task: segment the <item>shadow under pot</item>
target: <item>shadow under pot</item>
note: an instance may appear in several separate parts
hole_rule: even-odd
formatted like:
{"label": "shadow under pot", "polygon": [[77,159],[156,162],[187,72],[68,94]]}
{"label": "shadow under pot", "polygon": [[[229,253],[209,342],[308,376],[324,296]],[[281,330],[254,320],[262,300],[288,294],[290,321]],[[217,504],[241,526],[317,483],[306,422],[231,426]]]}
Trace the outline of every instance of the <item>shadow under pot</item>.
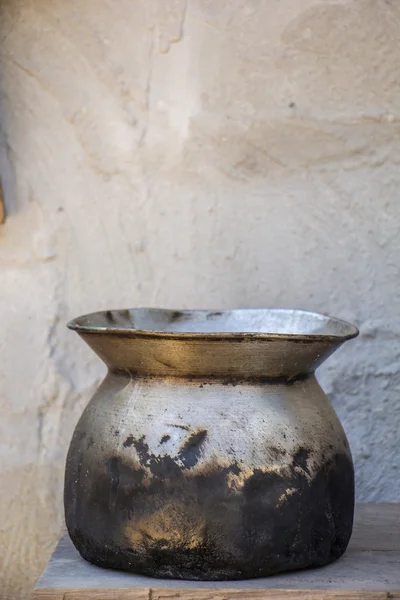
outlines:
{"label": "shadow under pot", "polygon": [[343,555],[351,536],[354,506],[354,477],[352,459],[346,436],[336,415],[314,375],[316,368],[345,341],[357,336],[358,330],[347,322],[321,315],[297,310],[176,311],[155,309],[135,309],[100,312],[77,318],[69,323],[108,366],[108,373],[78,422],[68,453],[65,480],[65,517],[71,539],[84,559],[104,567],[127,570],[156,577],[201,580],[220,580],[253,578],[306,567],[325,565]]}

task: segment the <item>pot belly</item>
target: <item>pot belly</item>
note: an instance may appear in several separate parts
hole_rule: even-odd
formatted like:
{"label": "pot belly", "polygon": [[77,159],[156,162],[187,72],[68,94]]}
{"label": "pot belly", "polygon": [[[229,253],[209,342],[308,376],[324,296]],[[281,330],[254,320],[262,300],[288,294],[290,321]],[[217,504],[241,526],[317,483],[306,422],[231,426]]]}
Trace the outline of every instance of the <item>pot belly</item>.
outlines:
{"label": "pot belly", "polygon": [[354,503],[354,479],[352,461],[344,433],[328,401],[314,378],[287,385],[266,383],[254,385],[177,381],[133,380],[128,376],[109,376],[84,413],[74,434],[67,461],[65,492],[66,521],[72,540],[84,558],[96,564],[161,577],[213,580],[257,577],[288,570],[326,564],[339,557],[346,548],[351,534]]}

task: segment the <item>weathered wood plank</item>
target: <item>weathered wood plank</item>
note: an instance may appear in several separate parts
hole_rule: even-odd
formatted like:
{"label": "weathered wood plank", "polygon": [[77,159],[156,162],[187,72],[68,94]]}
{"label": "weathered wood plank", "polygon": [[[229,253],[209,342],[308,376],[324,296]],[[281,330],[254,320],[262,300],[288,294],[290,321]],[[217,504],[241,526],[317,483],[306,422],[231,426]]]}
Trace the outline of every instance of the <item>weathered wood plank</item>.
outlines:
{"label": "weathered wood plank", "polygon": [[386,592],[361,592],[314,590],[287,590],[272,589],[268,590],[253,590],[250,592],[247,590],[217,590],[213,591],[199,590],[190,590],[180,591],[172,590],[167,592],[159,590],[151,591],[151,600],[168,600],[173,598],[177,600],[247,600],[251,597],[251,600],[338,600],[386,600],[395,598],[396,597]]}
{"label": "weathered wood plank", "polygon": [[125,589],[109,589],[105,591],[97,589],[73,589],[66,591],[65,589],[57,588],[50,589],[36,590],[35,589],[32,600],[150,600],[151,594],[150,589],[137,589],[133,590]]}
{"label": "weathered wood plank", "polygon": [[356,507],[354,528],[350,544],[350,549],[365,550],[400,551],[400,503],[382,503],[380,504],[358,504]]}
{"label": "weathered wood plank", "polygon": [[39,591],[35,591],[33,600],[170,600],[174,599],[181,600],[289,600],[400,600],[400,593],[355,591],[313,590],[285,590],[281,589],[255,590],[181,590],[177,589],[165,590],[134,590],[118,589],[103,591],[97,589],[73,590],[66,591],[55,588]]}

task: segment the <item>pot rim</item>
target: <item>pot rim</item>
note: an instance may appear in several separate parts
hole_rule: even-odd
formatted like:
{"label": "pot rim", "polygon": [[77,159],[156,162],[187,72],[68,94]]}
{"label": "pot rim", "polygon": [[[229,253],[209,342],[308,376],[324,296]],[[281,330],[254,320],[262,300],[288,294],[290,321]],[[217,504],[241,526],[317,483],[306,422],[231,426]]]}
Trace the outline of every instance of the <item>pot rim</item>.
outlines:
{"label": "pot rim", "polygon": [[[71,320],[67,324],[68,328],[80,334],[112,334],[125,337],[140,337],[182,340],[241,340],[245,339],[254,340],[285,340],[309,342],[321,341],[341,343],[358,336],[359,331],[356,326],[346,321],[321,313],[299,309],[251,308],[211,310],[203,309],[177,310],[152,307],[135,307],[137,308],[98,311],[82,315]],[[206,320],[212,316],[243,316],[247,313],[270,315],[314,319],[315,324],[319,323],[326,326],[328,332],[300,332],[294,333],[269,331],[260,329],[256,331],[237,330],[233,331],[226,330],[201,330],[201,323],[198,331],[187,331],[174,328],[173,321],[186,316],[192,316],[205,317]],[[125,314],[125,319],[134,317],[135,313],[148,315],[162,313],[170,318],[164,321],[164,329],[143,327],[122,327],[116,323],[116,316],[120,317]],[[96,321],[103,319],[104,324],[94,324],[92,319]]]}

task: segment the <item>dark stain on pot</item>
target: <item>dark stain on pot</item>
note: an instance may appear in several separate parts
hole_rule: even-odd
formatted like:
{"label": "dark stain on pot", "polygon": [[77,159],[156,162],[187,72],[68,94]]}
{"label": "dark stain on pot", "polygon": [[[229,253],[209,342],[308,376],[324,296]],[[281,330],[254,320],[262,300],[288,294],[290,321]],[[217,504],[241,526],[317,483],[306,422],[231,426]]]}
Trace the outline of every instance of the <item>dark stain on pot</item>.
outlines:
{"label": "dark stain on pot", "polygon": [[271,457],[277,459],[284,457],[287,453],[287,452],[285,449],[272,446],[268,448],[268,451]]}
{"label": "dark stain on pot", "polygon": [[291,385],[297,382],[302,381],[309,379],[311,375],[307,373],[301,373],[291,376],[279,376],[275,377],[261,376],[253,380],[262,385],[278,384]]}
{"label": "dark stain on pot", "polygon": [[109,475],[110,479],[109,506],[110,510],[114,510],[116,505],[117,497],[119,482],[119,462],[117,458],[113,458],[107,462],[107,471]]}
{"label": "dark stain on pot", "polygon": [[176,424],[166,424],[170,427],[178,428],[187,431],[189,431],[190,428],[186,425]]}
{"label": "dark stain on pot", "polygon": [[165,434],[161,437],[160,442],[160,444],[164,444],[165,443],[171,439],[171,436],[169,434]]}
{"label": "dark stain on pot", "polygon": [[133,444],[140,460],[141,465],[147,466],[153,476],[158,477],[174,478],[180,470],[179,466],[172,457],[168,455],[164,456],[160,456],[150,453],[148,444],[145,441],[144,435],[138,440],[134,439]]}
{"label": "dark stain on pot", "polygon": [[172,311],[169,316],[169,322],[172,323],[183,319],[187,316],[186,315],[184,312],[180,311]]}
{"label": "dark stain on pot", "polygon": [[[132,439],[132,445],[134,446],[142,464],[149,468],[152,474],[156,476],[162,476],[163,468],[171,475],[181,468],[173,458],[169,456],[158,456],[149,452],[149,447],[145,440],[144,435],[138,440]],[[176,458],[183,463],[183,469],[192,469],[198,462],[201,455],[201,447],[207,436],[207,430],[200,430],[192,433],[184,442]]]}
{"label": "dark stain on pot", "polygon": [[[269,575],[283,571],[327,564],[342,555],[346,548],[351,534],[354,502],[354,474],[350,456],[338,453],[328,458],[320,457],[319,466],[312,477],[308,471],[309,449],[299,448],[281,471],[257,469],[250,471],[233,460],[231,466],[220,466],[216,460],[203,463],[194,470],[176,462],[179,457],[157,456],[151,453],[144,437],[132,442],[137,454],[137,459],[123,455],[111,456],[103,467],[96,466],[83,455],[70,457],[72,466],[84,462],[83,471],[88,473],[87,477],[68,476],[65,491],[68,532],[84,558],[100,566],[139,572],[150,576],[213,580],[236,579]],[[190,465],[197,460],[197,449],[206,441],[206,430],[200,430],[189,436],[179,452],[188,452]],[[236,475],[241,483],[238,487],[231,484]]]}
{"label": "dark stain on pot", "polygon": [[197,463],[201,455],[201,446],[205,441],[207,437],[207,430],[199,430],[199,431],[192,433],[184,442],[179,452],[178,457],[181,461],[185,468],[189,469],[194,467]]}
{"label": "dark stain on pot", "polygon": [[211,319],[216,318],[222,316],[223,313],[221,312],[209,312],[206,317],[207,319]]}
{"label": "dark stain on pot", "polygon": [[238,385],[238,381],[235,379],[226,378],[221,381],[222,385],[226,386],[230,386],[228,385],[235,387]]}
{"label": "dark stain on pot", "polygon": [[293,465],[296,467],[300,467],[303,471],[309,475],[310,475],[310,472],[308,466],[309,452],[308,450],[304,448],[300,448],[296,453],[293,458]]}
{"label": "dark stain on pot", "polygon": [[109,310],[105,312],[105,316],[108,323],[110,324],[114,324],[116,323],[116,319],[112,311]]}
{"label": "dark stain on pot", "polygon": [[132,434],[130,434],[126,439],[123,444],[124,449],[125,448],[130,447],[134,444],[134,439]]}
{"label": "dark stain on pot", "polygon": [[303,373],[298,373],[300,374],[289,376],[274,376],[276,377],[264,376],[250,377],[244,378],[217,376],[209,376],[206,381],[202,375],[195,376],[195,375],[186,376],[185,379],[189,382],[197,382],[201,380],[199,387],[203,387],[206,385],[214,385],[218,383],[225,386],[231,386],[235,387],[241,384],[246,383],[250,385],[266,385],[277,384],[288,385],[290,386],[298,382],[304,381],[310,378],[313,374]]}

